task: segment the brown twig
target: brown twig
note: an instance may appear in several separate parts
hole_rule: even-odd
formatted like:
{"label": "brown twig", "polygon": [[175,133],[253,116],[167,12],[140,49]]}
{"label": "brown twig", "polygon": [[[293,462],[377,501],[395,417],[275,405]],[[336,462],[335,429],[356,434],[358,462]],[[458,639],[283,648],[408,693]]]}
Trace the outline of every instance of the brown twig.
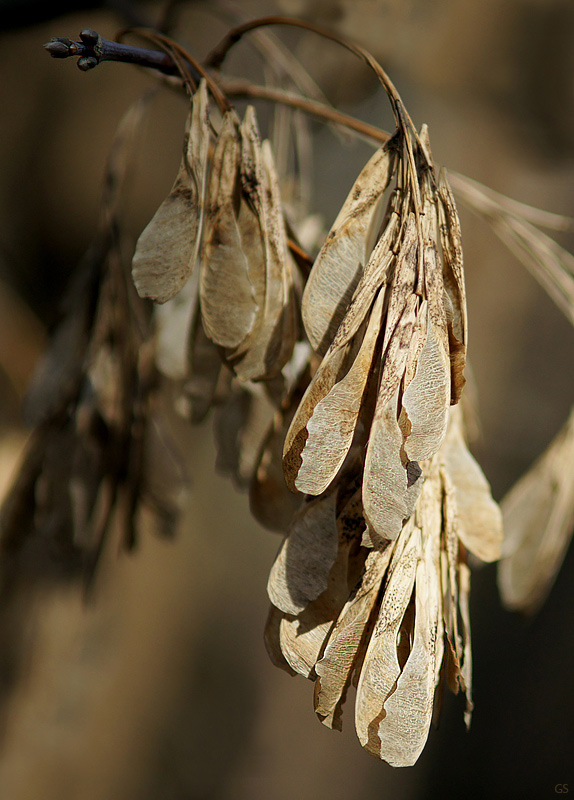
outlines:
{"label": "brown twig", "polygon": [[[81,70],[86,71],[94,68],[104,61],[113,61],[132,64],[153,69],[170,76],[179,76],[179,70],[177,65],[168,53],[114,42],[105,39],[92,29],[85,29],[80,34],[80,43],[66,38],[54,38],[44,45],[45,49],[55,58],[79,57],[78,66]],[[371,142],[384,143],[390,138],[390,134],[318,101],[297,94],[274,88],[258,85],[242,79],[221,78],[220,85],[225,95],[230,98],[243,98],[262,99],[296,108],[327,122],[331,122],[353,131]],[[184,61],[188,70],[197,81],[202,77],[191,62]]]}

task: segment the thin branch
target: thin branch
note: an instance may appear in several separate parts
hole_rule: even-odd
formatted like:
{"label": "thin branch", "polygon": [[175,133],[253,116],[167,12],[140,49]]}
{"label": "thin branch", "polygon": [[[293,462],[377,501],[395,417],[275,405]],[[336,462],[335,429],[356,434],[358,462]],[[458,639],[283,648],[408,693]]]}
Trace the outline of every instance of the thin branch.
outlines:
{"label": "thin branch", "polygon": [[[124,44],[107,40],[95,31],[91,29],[84,29],[80,34],[81,41],[77,42],[66,38],[55,37],[43,46],[52,57],[61,59],[71,57],[78,57],[77,67],[83,71],[91,70],[104,61],[113,61],[133,64],[159,71],[166,75],[179,76],[179,71],[177,65],[168,53]],[[190,62],[185,63],[194,80],[198,83],[202,77]]]}
{"label": "thin branch", "polygon": [[[179,77],[180,73],[177,65],[168,53],[114,42],[105,39],[92,29],[85,29],[80,34],[80,43],[66,38],[53,38],[43,46],[54,58],[79,57],[78,66],[83,72],[94,68],[104,61],[113,61],[133,64],[157,70],[166,75]],[[352,131],[370,142],[384,143],[390,138],[390,134],[318,101],[279,89],[257,85],[241,79],[227,78],[219,81],[223,91],[229,98],[243,98],[262,99],[296,108],[325,121],[334,123]],[[196,67],[186,60],[184,64],[198,83],[201,77]]]}
{"label": "thin branch", "polygon": [[311,100],[303,96],[280,89],[258,85],[242,79],[224,78],[221,82],[222,89],[228,97],[262,99],[299,109],[325,121],[334,123],[354,132],[371,143],[376,142],[382,144],[391,139],[391,134],[356,118],[341,112],[334,108],[317,101]]}

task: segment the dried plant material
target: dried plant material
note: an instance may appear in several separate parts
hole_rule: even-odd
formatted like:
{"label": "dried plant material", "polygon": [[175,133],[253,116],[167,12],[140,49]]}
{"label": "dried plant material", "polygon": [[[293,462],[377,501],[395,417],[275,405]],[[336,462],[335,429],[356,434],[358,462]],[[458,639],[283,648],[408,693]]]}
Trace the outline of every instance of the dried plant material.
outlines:
{"label": "dried plant material", "polygon": [[259,380],[271,378],[278,374],[290,357],[296,338],[297,324],[292,270],[279,194],[278,181],[269,144],[260,142],[254,110],[249,106],[240,130],[241,142],[240,180],[243,201],[238,221],[248,255],[254,296],[258,309],[252,331],[237,348],[228,355],[238,376],[243,380]]}
{"label": "dried plant material", "polygon": [[284,615],[280,624],[280,647],[287,661],[294,671],[308,678],[315,678],[315,665],[322,653],[328,635],[348,596],[349,590],[348,582],[350,541],[340,541],[337,557],[329,574],[327,588],[321,595],[296,616]]}
{"label": "dried plant material", "polygon": [[199,252],[203,221],[210,131],[208,113],[208,94],[206,82],[202,80],[192,102],[192,109],[186,125],[183,156],[179,171],[171,191],[139,238],[132,263],[133,280],[141,297],[148,297],[158,303],[164,303],[176,295],[186,283],[195,265]]}
{"label": "dried plant material", "polygon": [[381,748],[379,726],[385,715],[385,702],[395,688],[401,672],[401,665],[398,659],[397,642],[402,623],[412,596],[416,574],[417,564],[421,555],[421,531],[411,522],[406,526],[394,552],[379,613],[366,653],[358,685],[355,709],[355,724],[358,738],[367,751],[380,758]]}
{"label": "dried plant material", "polygon": [[219,350],[205,333],[198,307],[191,318],[187,356],[187,374],[183,384],[180,402],[182,406],[181,411],[192,423],[201,423],[215,404],[218,387],[226,370],[221,360]]}
{"label": "dried plant material", "polygon": [[243,242],[235,210],[238,189],[241,142],[239,134],[239,122],[234,111],[230,110],[225,114],[213,157],[210,176],[208,205],[200,284],[200,292],[203,323],[207,334],[215,344],[232,349],[238,348],[250,333],[255,322],[258,306],[250,276],[248,242]]}
{"label": "dried plant material", "polygon": [[539,282],[570,322],[574,325],[574,257],[556,242],[536,228],[537,224],[558,229],[568,229],[571,225],[571,220],[557,215],[548,215],[517,203],[461,175],[451,175],[451,180],[461,200],[467,204],[469,208],[485,217],[498,235]]}
{"label": "dried plant material", "polygon": [[281,612],[272,605],[269,611],[264,633],[264,642],[271,661],[274,665],[282,669],[292,676],[298,674],[291,667],[283,654],[280,643],[280,627],[283,616]]}
{"label": "dried plant material", "polygon": [[473,708],[472,693],[472,657],[471,634],[469,605],[470,591],[470,570],[466,563],[461,562],[458,567],[459,587],[459,604],[462,627],[462,642],[463,654],[461,670],[461,683],[466,696],[465,723],[468,729],[470,726]]}
{"label": "dried plant material", "polygon": [[329,573],[337,557],[338,549],[338,534],[336,522],[336,493],[331,493],[307,502],[296,515],[276,559],[270,574],[267,588],[269,597],[274,606],[287,614],[296,615],[303,610],[314,600],[327,589]]}
{"label": "dried plant material", "polygon": [[238,487],[245,488],[249,485],[256,467],[263,440],[267,432],[274,410],[272,403],[258,388],[248,384],[243,384],[229,374],[229,386],[225,397],[220,398],[215,408],[213,429],[217,453],[216,468],[219,473],[232,477]]}
{"label": "dried plant material", "polygon": [[396,162],[394,144],[391,140],[375,153],[359,175],[340,211],[313,266],[303,297],[302,312],[305,328],[312,346],[319,353],[325,353],[334,337],[352,297],[353,293],[374,246],[382,218],[382,196],[394,173]]}
{"label": "dried plant material", "polygon": [[422,489],[419,506],[417,510],[421,523],[422,545],[421,555],[416,566],[414,620],[405,617],[397,644],[397,656],[404,664],[394,689],[384,703],[384,714],[380,720],[377,730],[372,730],[371,741],[375,745],[377,736],[381,742],[378,755],[393,766],[410,766],[416,762],[426,742],[432,718],[435,688],[438,682],[443,652],[443,630],[440,576],[440,538],[442,521],[440,511],[441,492],[435,469],[435,475],[430,474]]}
{"label": "dried plant material", "polygon": [[486,562],[498,560],[501,555],[501,546],[503,538],[503,523],[500,508],[492,499],[490,487],[479,466],[469,451],[464,438],[461,411],[454,408],[451,412],[451,422],[441,455],[443,465],[443,478],[446,493],[445,510],[449,524],[453,526],[458,537],[467,549]]}
{"label": "dried plant material", "polygon": [[[389,202],[390,211],[387,225],[358,284],[351,304],[333,340],[295,414],[285,440],[284,451],[284,466],[287,483],[292,489],[315,494],[323,491],[333,478],[344,459],[352,440],[352,435],[357,425],[361,402],[366,389],[378,335],[377,324],[381,325],[386,282],[394,256],[392,248],[398,227],[397,215],[393,213],[399,196],[395,193]],[[330,447],[331,426],[322,429],[315,421],[316,436],[311,438],[308,426],[316,409],[337,405],[349,417],[350,425],[346,425],[346,436],[341,437],[344,446],[333,449],[334,465],[327,465],[325,447]],[[357,340],[371,308],[373,312],[367,325],[368,340]],[[354,407],[350,413],[344,408],[349,389],[354,397]],[[348,367],[353,364],[353,345],[362,355],[348,376]],[[321,455],[314,463],[310,454],[313,449]],[[340,375],[344,386],[335,388]],[[303,453],[306,453],[306,464],[303,468]],[[378,296],[378,306],[372,306]]]}
{"label": "dried plant material", "polygon": [[364,393],[370,373],[376,345],[379,336],[384,298],[384,291],[380,291],[375,302],[360,348],[348,372],[315,406],[306,427],[308,436],[301,454],[301,466],[294,484],[299,491],[315,495],[320,494],[330,485],[346,458],[355,434]]}
{"label": "dried plant material", "polygon": [[342,708],[354,669],[359,666],[361,644],[370,628],[369,622],[379,596],[380,589],[393,549],[389,543],[382,553],[378,552],[370,553],[365,564],[365,569],[358,583],[341,612],[334,628],[330,635],[322,658],[317,662],[315,669],[318,677],[315,686],[315,710],[320,720],[328,727],[342,730]]}
{"label": "dried plant material", "polygon": [[419,465],[404,465],[400,455],[403,443],[403,435],[397,420],[398,394],[398,387],[394,395],[383,405],[377,405],[365,460],[365,469],[363,479],[363,502],[367,523],[379,539],[396,539],[402,529],[404,522],[412,515],[420,489],[421,473]]}
{"label": "dried plant material", "polygon": [[451,386],[454,403],[458,402],[465,384],[464,371],[466,364],[466,351],[468,335],[468,329],[466,305],[466,293],[463,268],[462,239],[459,219],[453,195],[444,170],[440,171],[438,191],[438,207],[440,238],[443,257],[443,276],[446,305],[446,318],[448,331],[451,367]]}
{"label": "dried plant material", "polygon": [[[305,536],[292,540],[298,570],[287,570],[288,536],[272,571],[272,598],[278,609],[306,607],[290,615],[283,610],[275,641],[292,669],[315,680],[315,711],[326,726],[341,729],[342,709],[351,681],[356,681],[355,723],[359,739],[367,751],[397,767],[415,764],[427,740],[433,715],[437,712],[435,697],[444,675],[452,692],[465,691],[467,701],[465,720],[470,723],[472,663],[468,603],[470,580],[465,560],[468,547],[480,557],[494,559],[501,540],[500,513],[491,498],[487,482],[466,449],[460,410],[454,406],[447,414],[447,433],[437,453],[420,464],[412,475],[408,510],[396,513],[397,489],[392,494],[380,483],[378,500],[381,510],[387,504],[385,524],[393,517],[399,529],[394,541],[374,530],[368,521],[365,503],[365,478],[361,476],[362,448],[357,446],[334,483],[337,495],[336,514],[339,539],[338,556],[329,574],[327,591],[310,601],[308,587],[322,588],[332,552],[324,539],[324,528],[314,528],[312,516],[307,517]],[[400,377],[395,379],[396,390],[387,403],[386,432],[388,452],[381,460],[381,480],[389,480],[389,464],[407,482],[409,476],[400,458],[402,435],[398,414]],[[322,542],[320,569],[315,567],[316,556],[305,562],[312,550],[304,548],[304,542]],[[418,301],[410,297],[402,314],[413,313]],[[326,503],[332,489],[306,505]],[[427,300],[420,305],[425,319],[430,318]],[[341,554],[346,552],[347,566],[342,570]],[[335,618],[335,606],[346,595]],[[408,349],[402,363],[408,364]],[[293,604],[296,591],[301,599]],[[407,365],[399,373],[409,374]],[[388,363],[398,363],[395,355]],[[333,581],[339,581],[337,593]]]}
{"label": "dried plant material", "polygon": [[344,347],[334,348],[324,358],[313,378],[298,407],[287,433],[283,449],[283,465],[287,484],[294,491],[298,490],[295,483],[301,466],[301,454],[308,436],[307,424],[317,403],[326,396],[335,384],[340,371],[343,366],[348,350]]}
{"label": "dried plant material", "polygon": [[[8,591],[17,589],[21,581],[35,572],[40,580],[92,577],[112,522],[116,522],[127,547],[133,546],[142,509],[147,504],[162,533],[171,533],[179,507],[185,478],[170,454],[171,448],[165,433],[160,437],[154,435],[163,425],[151,399],[156,378],[147,318],[142,304],[128,281],[121,255],[119,202],[133,142],[146,102],[145,97],[131,109],[120,125],[108,165],[99,235],[75,274],[67,305],[68,316],[46,357],[47,369],[40,370],[36,385],[37,398],[45,394],[45,404],[32,403],[40,421],[29,442],[22,467],[3,509],[1,520],[2,578]],[[155,476],[148,470],[153,451],[156,464],[162,462],[171,475],[171,491],[159,501],[154,495]],[[59,385],[54,385],[50,367],[54,359],[67,361],[59,374]],[[76,337],[62,350],[62,335]],[[73,355],[74,367],[66,360]],[[41,388],[47,378],[48,391]]]}
{"label": "dried plant material", "polygon": [[[342,42],[375,70],[390,100],[397,130],[361,171],[314,262],[302,248],[318,249],[300,238],[311,163],[308,126],[300,124],[302,110],[316,112],[320,105],[285,92],[285,68],[293,81],[310,83],[275,46],[267,76],[281,85],[260,87],[259,95],[293,105],[276,109],[270,141],[261,141],[254,109],[249,106],[241,123],[215,82],[209,87],[222,115],[218,133],[209,125],[207,83],[201,80],[187,125],[183,159],[174,187],[140,238],[132,265],[139,294],[157,300],[155,360],[180,408],[195,423],[213,410],[218,469],[248,491],[254,516],[273,529],[287,532],[269,576],[268,592],[272,605],[264,638],[274,664],[315,681],[315,711],[325,726],[341,729],[343,706],[351,683],[356,686],[355,725],[365,750],[395,766],[414,765],[424,747],[444,684],[466,694],[466,724],[472,711],[468,552],[487,562],[498,559],[502,535],[501,515],[483,475],[467,448],[461,413],[456,408],[464,387],[468,333],[460,223],[446,173],[435,171],[427,126],[418,134],[391,80],[364,49]],[[70,573],[95,564],[109,524],[115,516],[129,546],[134,543],[137,520],[147,502],[164,534],[172,531],[183,494],[183,476],[150,401],[156,378],[145,315],[126,285],[121,267],[116,208],[110,206],[102,248],[87,282],[80,315],[63,330],[49,365],[67,385],[62,393],[47,385],[47,403],[37,403],[41,423],[4,512],[1,545],[8,565],[29,557],[38,531]],[[534,607],[563,554],[574,519],[574,498],[569,481],[573,420],[507,501],[513,549],[501,571],[501,582],[517,607]],[[462,179],[461,196],[491,221],[574,322],[574,260],[533,225],[549,223],[563,229],[565,221],[534,213]],[[261,23],[252,21],[228,35],[208,63],[217,67],[232,43]],[[297,343],[301,312],[309,341]],[[345,116],[326,108],[323,115],[339,125]],[[183,74],[182,51],[168,47]],[[368,136],[373,129],[356,122],[350,126]]]}
{"label": "dried plant material", "polygon": [[410,462],[426,460],[437,452],[445,436],[447,424],[447,414],[451,399],[450,384],[450,367],[448,351],[441,329],[428,319],[427,323],[426,340],[417,360],[415,375],[403,393],[401,425],[407,433],[404,445],[405,454]]}
{"label": "dried plant material", "polygon": [[574,527],[574,411],[570,412],[568,420],[544,453],[507,494],[501,504],[504,522],[505,536],[503,547],[503,557],[499,565],[498,582],[502,600],[509,609],[532,613],[541,605],[549,591],[565,555]]}
{"label": "dried plant material", "polygon": [[[399,185],[390,198],[385,224],[370,258],[357,279],[353,297],[342,313],[340,322],[324,358],[292,422],[284,447],[284,468],[289,487],[315,495],[329,488],[344,462],[358,427],[368,432],[363,479],[363,503],[370,544],[396,538],[413,511],[422,484],[419,462],[430,459],[439,449],[446,434],[449,406],[458,401],[464,382],[466,335],[466,309],[458,217],[446,180],[442,177],[440,193],[430,168],[431,161],[428,131],[424,127],[417,145],[427,162],[417,175],[416,193]],[[376,404],[364,402],[370,385],[377,386]],[[366,329],[361,329],[367,316]]]}
{"label": "dried plant material", "polygon": [[159,370],[167,377],[173,380],[184,380],[189,372],[189,361],[188,344],[194,324],[198,316],[198,274],[194,272],[178,294],[170,300],[154,309],[154,314],[156,334],[156,360]]}

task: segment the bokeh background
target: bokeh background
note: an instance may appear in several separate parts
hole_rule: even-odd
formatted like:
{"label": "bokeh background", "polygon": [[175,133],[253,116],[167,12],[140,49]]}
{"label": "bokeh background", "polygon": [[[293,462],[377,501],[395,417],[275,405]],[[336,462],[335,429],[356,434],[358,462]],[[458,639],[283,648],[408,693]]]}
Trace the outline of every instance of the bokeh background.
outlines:
{"label": "bokeh background", "polygon": [[[10,800],[335,800],[422,800],[436,797],[541,798],[554,796],[556,784],[574,784],[574,636],[574,556],[570,552],[545,606],[527,621],[500,609],[494,565],[474,571],[471,604],[474,644],[475,710],[471,732],[464,732],[461,698],[446,697],[440,722],[415,768],[395,770],[363,753],[353,732],[352,699],[347,701],[343,735],[323,729],[312,712],[312,683],[280,673],[268,660],[261,637],[267,612],[266,579],[280,540],[251,521],[246,497],[216,473],[209,421],[202,429],[177,426],[193,482],[188,508],[173,542],[145,535],[131,556],[110,547],[88,603],[74,585],[39,593],[20,623],[25,652],[4,709],[0,755],[0,797]],[[164,6],[127,0],[100,4],[0,1],[0,486],[7,485],[26,435],[19,409],[25,385],[59,315],[65,284],[96,231],[104,160],[122,112],[150,82],[150,76],[129,66],[106,64],[84,75],[71,62],[53,62],[41,47],[51,36],[75,36],[87,26],[110,38],[127,23],[154,24]],[[240,7],[248,17],[277,12],[300,16],[332,28],[370,48],[389,71],[416,123],[428,122],[435,160],[517,199],[553,211],[574,216],[574,6],[570,0],[287,0],[273,2],[244,1]],[[462,209],[470,322],[470,353],[480,417],[480,435],[472,446],[499,500],[549,441],[565,419],[574,398],[574,331],[540,288],[482,221]],[[127,232],[135,238],[170,187],[179,162],[185,103],[169,90],[157,99],[143,136],[126,219]],[[280,33],[336,105],[383,128],[392,125],[386,100],[365,68],[338,48],[297,32]],[[371,150],[363,143],[343,142],[316,124],[312,203],[328,225]],[[216,3],[190,2],[178,10],[185,46],[201,58],[227,29]],[[261,65],[246,42],[230,62],[230,72],[257,78]],[[562,236],[561,243],[574,250],[574,237]]]}

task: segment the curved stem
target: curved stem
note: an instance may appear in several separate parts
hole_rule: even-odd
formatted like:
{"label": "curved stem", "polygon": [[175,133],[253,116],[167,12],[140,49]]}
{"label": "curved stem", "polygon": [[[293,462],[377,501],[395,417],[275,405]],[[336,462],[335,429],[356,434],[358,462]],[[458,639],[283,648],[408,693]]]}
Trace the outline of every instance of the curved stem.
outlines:
{"label": "curved stem", "polygon": [[413,141],[418,145],[418,152],[425,154],[420,144],[418,134],[396,88],[383,68],[371,54],[359,45],[344,39],[332,32],[305,21],[294,18],[279,16],[268,16],[249,21],[231,30],[208,56],[205,64],[215,69],[219,69],[229,51],[248,32],[271,25],[291,26],[307,30],[342,46],[359,58],[374,71],[384,88],[391,104],[397,127],[403,134],[409,170],[409,181],[411,185],[415,213],[420,236],[420,224],[421,204],[420,189],[418,181]]}
{"label": "curved stem", "polygon": [[322,103],[285,90],[254,84],[242,79],[222,78],[220,86],[228,97],[262,99],[299,109],[326,122],[330,122],[353,131],[370,142],[377,142],[383,144],[391,138],[391,134],[376,127]]}
{"label": "curved stem", "polygon": [[[268,16],[249,21],[231,30],[212,51],[206,59],[206,65],[214,69],[219,69],[231,48],[247,33],[258,28],[274,25],[297,27],[314,33],[330,40],[344,47],[358,57],[373,70],[383,85],[391,102],[398,127],[402,128],[406,121],[416,135],[416,130],[406,111],[396,88],[383,68],[370,53],[359,45],[341,38],[336,34],[306,21],[290,17],[276,16]],[[399,113],[399,107],[403,113]]]}

